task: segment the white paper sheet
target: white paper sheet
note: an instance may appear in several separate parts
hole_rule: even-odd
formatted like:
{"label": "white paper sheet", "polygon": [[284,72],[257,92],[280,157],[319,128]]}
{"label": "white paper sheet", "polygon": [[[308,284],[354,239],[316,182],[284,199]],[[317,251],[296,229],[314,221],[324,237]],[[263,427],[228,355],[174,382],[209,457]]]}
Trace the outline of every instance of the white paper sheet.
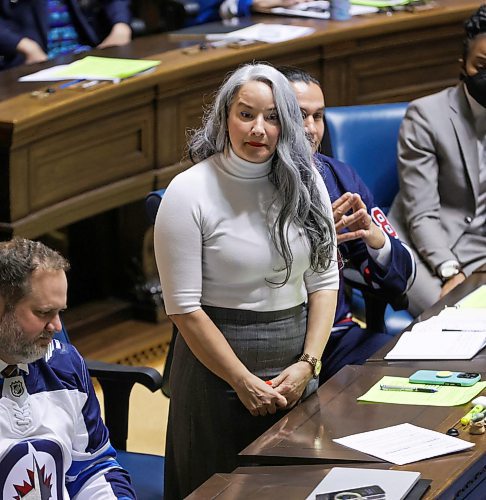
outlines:
{"label": "white paper sheet", "polygon": [[[290,7],[274,7],[268,10],[273,14],[299,17],[306,17],[320,19],[330,19],[329,2],[326,0],[316,0],[313,1],[298,3]],[[350,15],[353,16],[379,12],[379,9],[375,7],[352,5],[350,7]],[[269,11],[266,9],[261,9],[265,12]]]}
{"label": "white paper sheet", "polygon": [[412,331],[415,332],[426,333],[430,331],[473,331],[486,332],[486,309],[467,309],[456,307],[447,307],[438,314],[413,326]]}
{"label": "white paper sheet", "polygon": [[412,331],[403,333],[394,348],[386,355],[384,359],[470,359],[486,346],[486,309],[468,309],[456,307],[447,307],[438,314],[413,326]]}
{"label": "white paper sheet", "polygon": [[259,23],[248,27],[228,33],[216,34],[210,34],[205,37],[209,41],[222,40],[239,41],[244,40],[265,42],[266,43],[277,43],[305,36],[313,33],[316,29],[309,27],[288,25]]}
{"label": "white paper sheet", "polygon": [[20,77],[18,81],[23,82],[38,82],[57,81],[61,81],[66,80],[66,77],[61,77],[56,74],[60,71],[69,65],[57,65],[31,74]]}
{"label": "white paper sheet", "polygon": [[472,359],[486,344],[486,332],[476,332],[472,331],[468,332],[427,330],[423,332],[412,331],[403,333],[395,346],[384,358],[390,359]]}
{"label": "white paper sheet", "polygon": [[408,423],[398,425],[363,433],[356,434],[332,440],[340,444],[398,465],[403,465],[433,457],[465,450],[471,448],[474,444],[448,435],[413,425]]}

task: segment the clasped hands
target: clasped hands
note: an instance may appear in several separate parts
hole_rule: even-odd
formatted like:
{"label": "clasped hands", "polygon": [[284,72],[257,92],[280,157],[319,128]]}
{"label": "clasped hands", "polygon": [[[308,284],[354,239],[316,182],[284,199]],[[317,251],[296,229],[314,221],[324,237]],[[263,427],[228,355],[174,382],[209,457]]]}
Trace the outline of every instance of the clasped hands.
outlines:
{"label": "clasped hands", "polygon": [[266,382],[251,373],[246,379],[241,380],[239,386],[235,388],[238,397],[253,416],[264,416],[268,414],[275,414],[278,409],[289,409],[296,405],[301,397],[308,383],[312,377],[312,368],[310,364],[305,362],[296,362],[285,369],[278,376]]}
{"label": "clasped hands", "polygon": [[332,205],[333,215],[337,237],[338,244],[357,239],[361,239],[372,248],[378,249],[383,247],[385,243],[385,236],[378,226],[373,222],[361,197],[359,194],[347,192],[335,201]]}

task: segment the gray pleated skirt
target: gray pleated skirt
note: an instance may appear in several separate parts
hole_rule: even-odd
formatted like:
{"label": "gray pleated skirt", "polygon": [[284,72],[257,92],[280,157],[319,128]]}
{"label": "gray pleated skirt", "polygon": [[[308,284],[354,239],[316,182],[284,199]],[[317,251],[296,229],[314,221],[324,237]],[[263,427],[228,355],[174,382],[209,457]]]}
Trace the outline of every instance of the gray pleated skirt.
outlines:
{"label": "gray pleated skirt", "polygon": [[[182,499],[216,472],[230,472],[238,466],[237,454],[287,413],[283,411],[263,417],[253,417],[240,401],[235,392],[227,383],[215,375],[196,359],[179,333],[176,342],[170,376],[171,397],[166,445],[165,500]],[[252,373],[264,379],[273,378],[290,365],[296,362],[302,353],[306,334],[307,310],[303,304],[284,311],[259,312],[203,306],[204,310],[221,331],[238,357]],[[317,380],[312,379],[305,391],[304,397],[317,390]]]}

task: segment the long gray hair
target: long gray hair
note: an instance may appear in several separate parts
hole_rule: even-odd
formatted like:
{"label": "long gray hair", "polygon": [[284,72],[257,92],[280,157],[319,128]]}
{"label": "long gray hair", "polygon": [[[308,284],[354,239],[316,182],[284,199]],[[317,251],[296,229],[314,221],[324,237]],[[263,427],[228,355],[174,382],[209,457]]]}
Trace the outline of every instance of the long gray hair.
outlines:
{"label": "long gray hair", "polygon": [[293,261],[293,256],[288,239],[289,224],[294,223],[303,229],[311,247],[311,267],[314,271],[322,272],[328,268],[333,257],[334,239],[334,224],[322,203],[320,193],[316,185],[317,170],[313,167],[311,145],[305,134],[301,112],[294,92],[287,79],[273,67],[267,64],[245,64],[228,76],[217,93],[214,103],[205,113],[202,127],[194,132],[189,142],[189,153],[192,161],[201,161],[216,153],[221,153],[227,150],[230,144],[227,122],[231,106],[239,91],[244,84],[251,81],[259,81],[268,85],[272,91],[281,129],[269,176],[277,191],[277,196],[273,203],[278,205],[278,215],[270,227],[272,239],[278,251],[284,260],[286,275],[284,281],[272,284],[283,286],[289,279]]}

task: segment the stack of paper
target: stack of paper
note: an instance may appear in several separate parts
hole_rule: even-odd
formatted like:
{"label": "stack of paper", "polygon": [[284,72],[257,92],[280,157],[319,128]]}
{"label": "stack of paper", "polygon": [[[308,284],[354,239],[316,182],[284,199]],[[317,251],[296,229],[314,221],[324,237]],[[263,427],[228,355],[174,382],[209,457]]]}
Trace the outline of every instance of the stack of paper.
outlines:
{"label": "stack of paper", "polygon": [[408,332],[404,332],[395,346],[385,357],[385,359],[470,359],[486,346],[486,309],[470,309],[453,307],[444,309],[439,315],[417,324]]}
{"label": "stack of paper", "polygon": [[[276,7],[259,9],[263,12],[269,12],[278,15],[284,15],[298,17],[306,17],[320,19],[330,19],[330,8],[329,1],[325,0],[315,0],[312,1],[297,3],[289,7]],[[368,14],[378,12],[378,8],[371,6],[352,5],[350,8],[350,15],[353,16]]]}
{"label": "stack of paper", "polygon": [[205,39],[212,41],[218,40],[235,41],[256,41],[268,43],[275,43],[282,42],[308,35],[316,30],[311,27],[289,25],[273,24],[258,23],[243,29],[232,31],[228,33],[214,34],[207,35]]}
{"label": "stack of paper", "polygon": [[383,8],[396,7],[409,4],[416,0],[351,0],[351,3],[355,5],[372,6],[378,8]]}
{"label": "stack of paper", "polygon": [[[315,500],[317,495],[351,489],[373,485],[379,486],[383,490],[386,500],[401,500],[407,495],[422,475],[418,472],[387,470],[344,467],[334,467],[318,485],[307,498],[307,500]],[[351,498],[350,496],[346,497],[342,498]]]}
{"label": "stack of paper", "polygon": [[55,81],[84,79],[85,80],[105,80],[112,81],[116,83],[123,79],[138,75],[151,69],[160,64],[160,61],[149,60],[127,59],[113,58],[93,56],[87,56],[70,64],[57,66],[29,75],[20,78],[19,81]]}

